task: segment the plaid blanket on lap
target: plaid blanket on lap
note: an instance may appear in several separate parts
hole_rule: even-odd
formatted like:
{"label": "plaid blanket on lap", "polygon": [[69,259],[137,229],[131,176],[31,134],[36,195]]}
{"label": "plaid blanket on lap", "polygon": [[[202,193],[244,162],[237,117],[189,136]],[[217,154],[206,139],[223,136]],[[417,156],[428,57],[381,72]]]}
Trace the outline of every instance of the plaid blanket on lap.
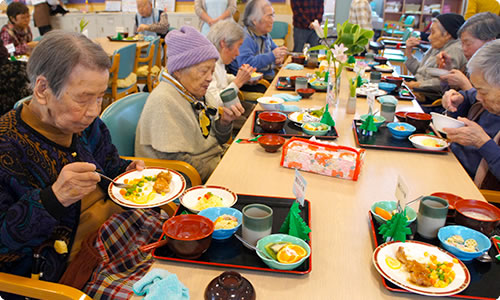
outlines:
{"label": "plaid blanket on lap", "polygon": [[156,241],[161,237],[163,220],[159,219],[161,215],[151,210],[136,209],[127,211],[123,213],[114,215],[102,225],[99,231],[95,246],[98,250],[103,259],[102,263],[98,265],[89,281],[83,290],[87,294],[94,299],[128,299],[133,295],[132,285],[146,274],[154,260],[150,253],[142,253],[138,248],[142,245]]}

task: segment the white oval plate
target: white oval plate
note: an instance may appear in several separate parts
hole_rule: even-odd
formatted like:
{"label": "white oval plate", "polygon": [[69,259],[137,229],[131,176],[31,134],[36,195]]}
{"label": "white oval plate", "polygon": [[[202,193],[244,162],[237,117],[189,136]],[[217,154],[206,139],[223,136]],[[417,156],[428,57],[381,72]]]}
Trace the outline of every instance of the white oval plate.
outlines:
{"label": "white oval plate", "polygon": [[[356,89],[356,94],[359,96],[365,96],[365,98],[368,94],[368,89],[360,87]],[[376,97],[380,96],[387,95],[387,92],[383,90],[379,89],[377,89],[376,91],[375,89],[374,96]]]}
{"label": "white oval plate", "polygon": [[[392,241],[381,245],[376,248],[372,257],[372,262],[379,273],[388,280],[400,287],[414,293],[430,296],[450,296],[461,292],[469,285],[471,278],[468,270],[464,263],[457,259],[458,263],[454,263],[452,270],[457,274],[451,284],[444,288],[424,287],[416,285],[408,281],[409,273],[406,271],[404,266],[396,270],[392,269],[386,264],[385,260],[387,256],[395,258],[396,252],[400,246],[404,247],[404,251],[408,258],[415,260],[422,263],[429,261],[430,254],[436,256],[438,261],[445,262],[451,262],[456,257],[444,250],[429,244],[417,241],[396,242]],[[423,256],[426,251],[429,255],[428,257]]]}
{"label": "white oval plate", "polygon": [[318,122],[322,119],[311,115],[307,112],[303,112],[298,111],[300,112],[294,112],[288,115],[288,119],[292,121],[297,124],[302,125],[304,122],[304,119],[301,120],[303,121],[299,121],[298,119],[301,114],[302,114],[304,118],[305,114],[311,119],[307,119],[305,122]]}
{"label": "white oval plate", "polygon": [[[376,69],[375,70],[386,73],[391,73],[395,70],[394,69],[393,67],[386,66],[388,65],[377,65],[373,67]],[[387,67],[382,67],[385,66]]]}
{"label": "white oval plate", "polygon": [[159,194],[150,202],[142,204],[138,204],[124,198],[120,193],[120,189],[110,183],[108,187],[108,194],[113,201],[122,206],[130,208],[151,208],[163,205],[174,200],[182,194],[186,187],[186,183],[184,177],[179,173],[171,169],[156,167],[148,167],[141,171],[134,170],[126,172],[118,176],[114,179],[116,182],[123,183],[125,179],[131,180],[145,176],[154,176],[163,171],[170,171],[172,175],[172,180],[170,184],[170,192],[163,196]]}
{"label": "white oval plate", "polygon": [[[443,150],[449,146],[449,143],[445,140],[441,138],[428,135],[424,134],[414,134],[409,137],[409,139],[416,148],[433,151],[439,151]],[[443,145],[441,147],[437,147],[427,146],[421,143],[424,139],[429,139],[434,140],[441,145]]]}
{"label": "white oval plate", "polygon": [[218,186],[214,186],[210,185],[204,186],[200,185],[187,189],[180,197],[180,201],[183,206],[187,208],[194,213],[200,212],[194,208],[198,202],[198,198],[203,197],[206,193],[210,192],[215,195],[222,198],[222,202],[224,207],[231,207],[236,203],[237,199],[237,195],[233,192],[226,188]]}

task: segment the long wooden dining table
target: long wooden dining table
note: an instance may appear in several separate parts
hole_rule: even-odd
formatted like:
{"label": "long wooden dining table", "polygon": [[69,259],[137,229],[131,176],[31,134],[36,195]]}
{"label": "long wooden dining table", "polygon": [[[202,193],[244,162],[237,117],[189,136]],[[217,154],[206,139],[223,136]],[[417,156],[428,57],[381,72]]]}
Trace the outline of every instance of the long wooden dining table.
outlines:
{"label": "long wooden dining table", "polygon": [[116,50],[117,50],[132,43],[136,43],[137,49],[141,49],[148,46],[150,42],[146,41],[133,41],[129,42],[119,41],[111,41],[106,37],[99,37],[94,39],[95,42],[101,46],[106,53],[110,56],[112,56]]}
{"label": "long wooden dining table", "polygon": [[[306,275],[295,275],[235,269],[251,282],[256,291],[257,299],[420,299],[425,297],[414,294],[389,292],[382,284],[381,277],[372,264],[374,245],[369,218],[370,205],[379,200],[396,200],[395,193],[398,176],[402,177],[409,187],[408,199],[437,192],[450,192],[468,199],[485,200],[457,159],[452,153],[436,154],[368,149],[357,181],[345,180],[311,173],[301,172],[307,182],[306,197],[311,203],[312,271]],[[267,153],[257,144],[239,144],[234,141],[206,184],[225,186],[236,193],[294,198],[292,190],[295,175],[294,170],[280,166],[281,150],[275,153]],[[177,275],[189,290],[191,299],[203,299],[205,288],[210,281],[227,269],[209,266],[158,260],[153,264],[153,268],[163,268]],[[357,98],[356,114],[346,114],[346,104],[348,96],[348,78],[354,77],[354,73],[345,70],[342,74],[340,100],[332,112],[339,135],[336,144],[357,148],[353,134],[352,121],[368,111],[366,98]],[[289,103],[306,108],[325,105],[326,93],[316,92],[311,98]],[[282,92],[275,88],[278,76],[307,75],[315,70],[309,69],[297,71],[282,68],[267,91],[266,96]],[[253,117],[249,117],[236,138],[252,138]],[[396,110],[418,109],[416,102],[400,100]],[[411,206],[418,210],[418,203]]]}

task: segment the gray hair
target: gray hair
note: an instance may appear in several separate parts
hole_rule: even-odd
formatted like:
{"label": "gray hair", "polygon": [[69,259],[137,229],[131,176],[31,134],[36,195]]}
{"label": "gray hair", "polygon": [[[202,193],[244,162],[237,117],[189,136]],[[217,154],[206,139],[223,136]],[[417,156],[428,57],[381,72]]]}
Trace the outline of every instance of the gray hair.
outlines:
{"label": "gray hair", "polygon": [[500,17],[490,12],[483,12],[475,15],[468,19],[460,28],[458,32],[459,37],[465,32],[467,32],[475,38],[483,41],[487,41],[495,39],[500,35]]}
{"label": "gray hair", "polygon": [[101,46],[93,42],[82,34],[74,32],[67,32],[60,30],[54,30],[47,33],[35,48],[30,57],[28,62],[27,69],[32,88],[34,88],[38,76],[43,76],[47,79],[49,87],[57,98],[59,99],[71,73],[78,64],[93,70],[106,70],[110,68],[111,64],[110,59]]}
{"label": "gray hair", "polygon": [[270,2],[267,0],[252,0],[246,5],[242,21],[245,26],[247,27],[254,28],[255,26],[254,21],[257,22],[261,20],[264,15],[264,7],[268,5],[272,6]]}
{"label": "gray hair", "polygon": [[243,28],[235,22],[231,18],[218,22],[211,27],[207,37],[208,40],[213,43],[216,48],[220,53],[221,47],[221,41],[225,41],[226,45],[230,48],[240,40],[244,39],[245,35]]}
{"label": "gray hair", "polygon": [[485,80],[489,85],[494,86],[500,86],[500,39],[496,39],[485,44],[474,54],[467,64],[467,68],[470,74],[478,72],[482,74]]}

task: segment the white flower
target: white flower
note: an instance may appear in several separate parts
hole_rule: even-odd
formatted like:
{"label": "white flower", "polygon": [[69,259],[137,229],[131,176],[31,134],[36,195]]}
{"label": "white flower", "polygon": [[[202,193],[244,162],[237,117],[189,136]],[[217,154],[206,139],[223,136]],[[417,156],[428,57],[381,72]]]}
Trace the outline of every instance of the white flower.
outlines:
{"label": "white flower", "polygon": [[366,63],[362,61],[356,61],[356,62],[353,69],[354,69],[354,72],[358,74],[364,74],[364,72],[367,66],[368,66],[367,63]]}
{"label": "white flower", "polygon": [[316,33],[320,39],[324,38],[324,33],[318,21],[319,20],[314,20],[314,22],[312,22],[312,25]]}
{"label": "white flower", "polygon": [[334,49],[332,49],[332,53],[335,59],[340,62],[343,63],[345,63],[346,62],[348,58],[346,54],[343,53],[348,50],[343,44],[339,44],[341,45],[334,45]]}

